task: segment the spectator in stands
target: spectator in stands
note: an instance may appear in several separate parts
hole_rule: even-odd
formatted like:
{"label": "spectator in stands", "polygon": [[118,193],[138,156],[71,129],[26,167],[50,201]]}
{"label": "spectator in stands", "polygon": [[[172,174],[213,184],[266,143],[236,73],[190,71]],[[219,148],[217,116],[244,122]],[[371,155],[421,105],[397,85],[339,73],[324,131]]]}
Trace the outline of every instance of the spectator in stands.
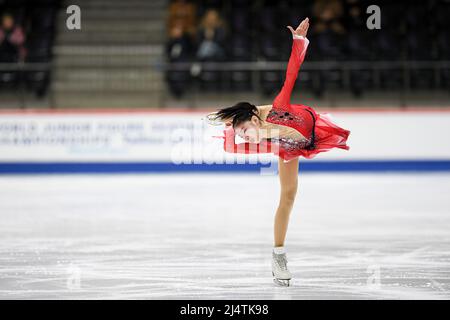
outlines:
{"label": "spectator in stands", "polygon": [[315,0],[313,7],[313,14],[316,20],[314,29],[318,33],[329,31],[339,34],[343,34],[345,31],[342,22],[343,13],[344,13],[342,2],[338,0]]}
{"label": "spectator in stands", "polygon": [[188,61],[192,54],[192,41],[188,34],[184,32],[183,25],[180,23],[174,25],[170,31],[169,36],[169,40],[167,44],[166,50],[167,56],[170,62],[175,62]]}
{"label": "spectator in stands", "polygon": [[0,34],[0,62],[9,63],[16,62],[24,60],[26,51],[24,46],[25,40],[25,35],[23,31],[21,26],[17,25],[16,24],[12,15],[8,13],[3,14],[1,19]]}
{"label": "spectator in stands", "polygon": [[316,21],[313,31],[317,42],[318,54],[321,59],[330,59],[337,60],[342,58],[344,44],[346,40],[344,36],[346,33],[343,23],[344,17],[344,8],[342,2],[338,0],[315,0],[313,8],[313,14]]}
{"label": "spectator in stands", "polygon": [[225,44],[225,38],[226,34],[223,20],[221,18],[217,10],[213,9],[208,9],[202,19],[197,35],[197,39],[198,47],[196,57],[202,61],[217,61],[225,58],[225,52],[224,48]]}
{"label": "spectator in stands", "polygon": [[186,0],[174,0],[169,7],[168,14],[167,29],[170,35],[174,27],[182,29],[182,33],[186,33],[194,36],[196,28],[196,6],[192,3]]}
{"label": "spectator in stands", "polygon": [[[193,54],[193,46],[191,38],[188,34],[183,31],[183,25],[180,23],[174,25],[170,31],[166,48],[166,52],[169,62],[186,62],[190,60]],[[171,70],[169,69],[166,73],[166,79],[168,83],[168,87],[172,94],[177,97],[181,97],[186,90],[187,90],[190,79],[190,75],[189,71],[184,69],[178,70],[177,69]]]}
{"label": "spectator in stands", "polygon": [[344,4],[344,18],[347,31],[348,30],[361,29],[365,28],[365,20],[363,16],[364,11],[363,8],[363,3],[359,0],[346,0]]}
{"label": "spectator in stands", "polygon": [[[363,1],[359,0],[344,0],[344,24],[346,31],[346,38],[345,42],[346,54],[349,60],[370,61],[372,54],[372,47],[374,40],[375,32],[367,32],[365,17],[365,10]],[[369,89],[373,83],[373,72],[370,70],[349,70],[349,85],[351,90],[355,97],[360,97],[366,89]]]}
{"label": "spectator in stands", "polygon": [[[313,36],[315,39],[316,47],[316,51],[314,54],[318,60],[340,60],[344,59],[344,50],[346,39],[342,36],[346,33],[342,22],[343,18],[344,10],[341,0],[315,0],[313,6],[312,11],[315,23],[313,29]],[[313,90],[317,96],[321,96],[330,83],[334,82],[338,83],[343,80],[340,74],[337,78],[331,71],[324,70],[315,73],[313,76],[317,78],[313,81]]]}

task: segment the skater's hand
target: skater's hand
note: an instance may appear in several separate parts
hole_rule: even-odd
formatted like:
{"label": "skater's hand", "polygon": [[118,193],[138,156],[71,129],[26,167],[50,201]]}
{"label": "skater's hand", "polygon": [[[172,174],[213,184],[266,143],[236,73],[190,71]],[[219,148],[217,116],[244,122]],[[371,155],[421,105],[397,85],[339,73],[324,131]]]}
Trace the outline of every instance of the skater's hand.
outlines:
{"label": "skater's hand", "polygon": [[297,29],[294,30],[291,26],[287,26],[287,27],[291,32],[293,36],[301,36],[306,37],[309,26],[309,18],[307,18],[303,20],[297,28]]}

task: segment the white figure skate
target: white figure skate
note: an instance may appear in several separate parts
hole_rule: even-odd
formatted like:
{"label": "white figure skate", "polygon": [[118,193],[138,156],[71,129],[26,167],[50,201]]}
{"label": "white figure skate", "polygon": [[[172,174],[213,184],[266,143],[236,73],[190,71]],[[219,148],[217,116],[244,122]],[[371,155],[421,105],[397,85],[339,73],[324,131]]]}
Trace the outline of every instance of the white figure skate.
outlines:
{"label": "white figure skate", "polygon": [[287,262],[286,253],[276,254],[278,253],[272,252],[272,276],[273,274],[275,284],[282,286],[290,286],[290,281],[292,277],[290,272],[287,267]]}

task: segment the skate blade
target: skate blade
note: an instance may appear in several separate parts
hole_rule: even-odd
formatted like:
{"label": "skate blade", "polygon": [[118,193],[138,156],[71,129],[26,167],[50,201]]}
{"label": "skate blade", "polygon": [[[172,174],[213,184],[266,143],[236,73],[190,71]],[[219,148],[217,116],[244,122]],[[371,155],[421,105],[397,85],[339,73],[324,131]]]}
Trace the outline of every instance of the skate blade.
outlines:
{"label": "skate blade", "polygon": [[289,287],[290,285],[290,280],[274,279],[273,278],[274,283],[279,286],[285,287]]}
{"label": "skate blade", "polygon": [[[280,286],[289,287],[290,285],[290,279],[279,279],[275,278],[273,279],[274,283]],[[274,277],[274,273],[272,270],[272,276]]]}

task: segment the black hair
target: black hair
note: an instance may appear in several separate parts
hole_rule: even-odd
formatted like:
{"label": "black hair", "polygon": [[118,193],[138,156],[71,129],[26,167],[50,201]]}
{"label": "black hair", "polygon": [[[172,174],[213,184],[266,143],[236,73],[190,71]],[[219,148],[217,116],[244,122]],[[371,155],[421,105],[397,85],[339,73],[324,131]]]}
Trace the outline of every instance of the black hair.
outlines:
{"label": "black hair", "polygon": [[220,109],[211,115],[210,120],[217,121],[217,120],[222,121],[229,119],[232,119],[232,127],[234,128],[239,124],[249,120],[251,120],[252,116],[257,116],[261,121],[261,119],[257,113],[258,110],[256,106],[248,102],[240,102],[232,106]]}

